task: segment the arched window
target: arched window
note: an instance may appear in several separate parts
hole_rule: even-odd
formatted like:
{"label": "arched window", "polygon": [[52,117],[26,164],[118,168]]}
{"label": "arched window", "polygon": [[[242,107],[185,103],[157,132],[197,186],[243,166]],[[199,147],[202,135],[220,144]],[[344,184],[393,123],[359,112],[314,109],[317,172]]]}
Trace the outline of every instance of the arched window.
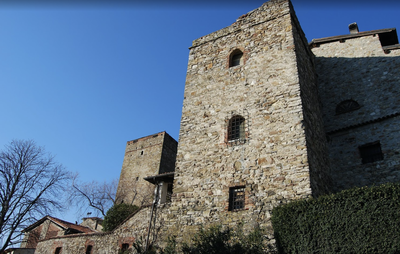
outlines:
{"label": "arched window", "polygon": [[237,49],[231,53],[229,61],[229,67],[237,66],[243,64],[243,52],[241,50]]}
{"label": "arched window", "polygon": [[129,244],[127,243],[123,243],[121,247],[121,252],[127,251],[129,248]]}
{"label": "arched window", "polygon": [[351,99],[347,100],[345,100],[339,103],[336,108],[336,114],[341,114],[356,110],[360,108],[360,105],[355,101]]}
{"label": "arched window", "polygon": [[93,246],[92,245],[88,245],[86,249],[86,254],[92,254],[92,250]]}
{"label": "arched window", "polygon": [[241,141],[245,141],[245,118],[239,115],[235,115],[229,120],[228,131],[228,141],[237,141],[237,140]]}

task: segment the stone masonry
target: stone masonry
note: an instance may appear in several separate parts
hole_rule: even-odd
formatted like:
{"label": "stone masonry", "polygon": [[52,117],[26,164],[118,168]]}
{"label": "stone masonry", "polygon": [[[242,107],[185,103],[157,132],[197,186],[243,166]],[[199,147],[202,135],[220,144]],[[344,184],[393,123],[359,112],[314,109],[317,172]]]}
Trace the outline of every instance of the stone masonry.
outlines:
{"label": "stone masonry", "polygon": [[154,186],[142,178],[151,175],[156,175],[168,172],[174,172],[175,161],[177,148],[177,142],[165,132],[161,132],[156,134],[127,142],[123,164],[116,197],[117,203],[122,203],[122,202],[139,206],[145,205],[151,203],[153,199]]}
{"label": "stone masonry", "polygon": [[39,242],[35,253],[52,254],[61,248],[63,254],[87,253],[112,254],[128,246],[130,250],[134,241],[149,239],[150,243],[162,244],[169,236],[176,235],[178,241],[190,239],[199,227],[220,224],[233,227],[242,222],[245,230],[259,226],[267,230],[268,237],[273,243],[273,231],[270,221],[271,211],[275,206],[299,199],[313,197],[353,187],[400,181],[400,50],[396,29],[385,29],[359,33],[356,23],[351,25],[351,34],[318,39],[308,44],[289,0],[271,0],[260,7],[240,17],[230,26],[195,40],[190,48],[179,138],[179,144],[164,132],[127,142],[117,195],[119,202],[141,205],[152,199],[155,185],[167,189],[173,178],[173,192],[171,203],[167,198],[153,206],[145,205],[112,232],[59,236]]}
{"label": "stone masonry", "polygon": [[[311,43],[313,53],[315,54],[316,70],[318,74],[319,93],[321,97],[324,123],[329,142],[330,163],[332,167],[332,177],[335,184],[333,191],[337,191],[357,186],[363,186],[388,182],[400,182],[400,148],[399,144],[400,122],[400,50],[387,50],[386,43],[398,43],[396,29],[383,29],[369,32],[362,32],[350,35],[316,40]],[[383,160],[365,164],[362,163],[358,146],[379,141],[382,149]],[[359,104],[359,108],[340,114],[335,112],[337,105],[346,100],[354,100]]]}
{"label": "stone masonry", "polygon": [[[271,229],[269,218],[272,208],[282,202],[327,193],[330,185],[325,136],[322,124],[322,116],[319,109],[312,55],[289,1],[271,1],[238,19],[233,25],[194,41],[190,51],[184,98],[174,186],[174,197],[170,211],[176,214],[177,221],[173,225],[203,225],[217,223],[232,226],[241,222],[250,227],[257,225]],[[238,114],[246,120],[246,142],[231,145],[227,140],[229,120]],[[245,189],[245,206],[236,212],[229,211],[230,189],[234,187],[241,187]],[[229,67],[230,55],[237,50],[243,51],[243,64],[233,67]]]}

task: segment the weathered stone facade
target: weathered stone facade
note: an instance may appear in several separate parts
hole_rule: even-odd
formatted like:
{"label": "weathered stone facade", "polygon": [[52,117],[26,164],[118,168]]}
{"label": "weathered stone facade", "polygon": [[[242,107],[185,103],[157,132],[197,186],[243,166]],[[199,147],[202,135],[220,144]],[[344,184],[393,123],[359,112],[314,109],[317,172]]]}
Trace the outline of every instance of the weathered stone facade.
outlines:
{"label": "weathered stone facade", "polygon": [[81,234],[92,233],[96,231],[88,227],[71,223],[49,216],[46,216],[36,222],[23,230],[24,234],[24,238],[21,244],[21,248],[25,248],[32,249],[36,248],[39,241],[41,241],[56,237],[61,236],[72,234]]}
{"label": "weathered stone facade", "polygon": [[360,33],[356,31],[349,35],[318,39],[308,44],[289,0],[272,0],[239,18],[233,25],[195,40],[190,50],[178,147],[176,142],[164,132],[128,142],[124,159],[117,196],[122,202],[141,205],[145,199],[135,197],[158,184],[164,192],[174,176],[172,202],[142,208],[112,232],[57,237],[39,242],[36,253],[51,254],[61,247],[64,254],[89,252],[104,254],[116,253],[125,246],[131,248],[133,242],[139,239],[146,240],[149,232],[150,242],[164,240],[170,235],[176,235],[178,240],[187,240],[200,225],[222,224],[228,226],[244,223],[245,230],[257,225],[267,230],[269,238],[273,239],[273,232],[269,218],[273,207],[293,200],[315,196],[352,187],[400,180],[400,146],[398,142],[400,135],[400,49],[395,28]]}
{"label": "weathered stone facade", "polygon": [[148,182],[144,180],[144,177],[152,175],[156,175],[168,172],[174,172],[176,154],[177,152],[177,143],[170,135],[165,132],[162,132],[127,142],[119,183],[116,198],[117,202],[122,203],[122,202],[139,206],[145,205],[151,203],[153,199],[154,186]]}
{"label": "weathered stone facade", "polygon": [[103,228],[102,226],[103,220],[103,219],[96,217],[85,217],[87,218],[83,218],[81,223],[79,224],[82,226],[87,227],[94,231],[101,232]]}
{"label": "weathered stone facade", "polygon": [[[335,191],[346,189],[356,186],[362,186],[400,181],[400,148],[399,144],[400,118],[400,50],[386,50],[388,42],[398,44],[396,29],[379,30],[316,40],[311,43],[313,53],[315,54],[316,70],[318,74],[319,93],[321,97],[325,130],[327,132],[330,160]],[[360,146],[379,141],[381,145],[383,160],[363,164],[359,149]],[[336,112],[336,108],[341,102],[350,100],[357,102],[359,107],[344,113]]]}
{"label": "weathered stone facade", "polygon": [[[313,70],[312,55],[293,11],[288,1],[270,1],[239,19],[231,26],[194,41],[190,49],[174,184],[174,196],[170,212],[175,212],[181,224],[195,225],[217,223],[232,225],[242,222],[249,226],[259,224],[263,227],[270,227],[269,219],[272,208],[283,201],[310,197],[315,189],[316,195],[328,192],[329,177],[319,177],[330,172],[328,163],[323,163],[326,156],[325,137],[318,102],[315,74]],[[230,118],[239,115],[245,119],[246,131],[246,140],[233,145],[226,141]],[[244,208],[234,212],[229,211],[229,196],[231,187],[245,187],[245,203]],[[230,55],[237,50],[243,51],[243,64],[233,67],[229,66]],[[311,122],[322,123],[317,126]]]}
{"label": "weathered stone facade", "polygon": [[[90,254],[106,254],[117,253],[125,244],[129,250],[133,250],[132,243],[139,240],[145,244],[147,236],[152,206],[145,206],[136,212],[122,224],[111,232],[102,232],[74,235],[67,235],[54,237],[53,239],[45,241],[41,241],[37,247],[35,253],[46,254],[54,254],[57,248],[61,248],[62,254],[71,253],[69,254],[86,253],[90,247]],[[168,209],[168,205],[161,205],[157,208],[159,212],[155,214],[156,224],[152,226],[149,243],[154,243],[157,239],[158,233],[165,224],[165,214],[164,210]]]}

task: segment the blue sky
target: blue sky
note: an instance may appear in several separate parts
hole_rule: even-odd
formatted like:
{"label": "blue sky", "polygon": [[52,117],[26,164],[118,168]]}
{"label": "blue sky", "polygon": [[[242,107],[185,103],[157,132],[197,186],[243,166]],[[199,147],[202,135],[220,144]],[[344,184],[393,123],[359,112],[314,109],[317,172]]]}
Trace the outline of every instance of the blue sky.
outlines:
{"label": "blue sky", "polygon": [[[45,1],[35,3],[5,1],[0,6],[0,110],[1,114],[0,135],[0,148],[14,139],[32,139],[52,153],[70,171],[79,173],[83,181],[95,180],[100,182],[118,178],[122,164],[126,142],[165,130],[176,139],[178,139],[185,78],[189,49],[193,40],[230,25],[240,16],[262,5],[263,1],[241,1],[169,2],[160,1],[131,3],[127,1],[111,2],[63,2],[56,4]],[[396,27],[400,28],[400,3],[393,1],[312,1],[292,0],[294,8],[308,40],[337,35],[348,34],[348,23],[357,22],[361,31]],[[79,220],[70,215],[66,218],[72,221]]]}

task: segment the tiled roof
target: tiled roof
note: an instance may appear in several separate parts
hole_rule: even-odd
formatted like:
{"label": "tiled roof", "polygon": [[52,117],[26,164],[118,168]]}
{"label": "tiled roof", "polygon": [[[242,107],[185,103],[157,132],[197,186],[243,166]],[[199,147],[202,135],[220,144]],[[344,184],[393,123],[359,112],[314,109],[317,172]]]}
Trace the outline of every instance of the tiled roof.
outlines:
{"label": "tiled roof", "polygon": [[64,228],[67,229],[73,229],[81,232],[84,233],[96,232],[96,231],[89,229],[91,228],[86,227],[76,224],[65,221],[62,220],[54,217],[48,216],[47,216],[48,218],[57,224],[58,224]]}
{"label": "tiled roof", "polygon": [[41,219],[37,221],[23,230],[22,232],[27,232],[38,226],[47,220],[50,220],[54,223],[61,227],[65,230],[71,229],[82,233],[87,233],[96,232],[96,231],[89,229],[91,228],[85,227],[77,224],[71,223],[54,217],[48,216],[46,216]]}

